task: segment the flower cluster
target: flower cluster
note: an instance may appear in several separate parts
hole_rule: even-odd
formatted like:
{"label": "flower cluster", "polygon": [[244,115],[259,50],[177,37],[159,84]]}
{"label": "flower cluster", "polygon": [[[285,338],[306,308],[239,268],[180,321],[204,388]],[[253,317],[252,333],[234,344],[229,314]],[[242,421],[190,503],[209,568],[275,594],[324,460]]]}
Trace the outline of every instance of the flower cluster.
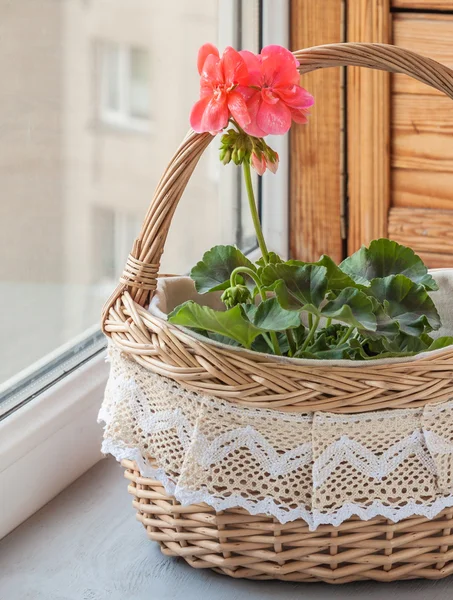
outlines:
{"label": "flower cluster", "polygon": [[239,165],[246,159],[261,176],[268,169],[275,174],[279,164],[279,154],[267,145],[264,139],[251,136],[242,131],[237,131],[233,129],[229,129],[221,138],[220,155],[220,159],[225,165],[232,161],[234,164]]}
{"label": "flower cluster", "polygon": [[[248,135],[261,138],[269,134],[284,134],[290,129],[292,121],[304,124],[307,120],[307,109],[313,105],[313,98],[299,83],[298,62],[288,50],[280,46],[272,45],[265,47],[258,55],[248,51],[239,52],[228,46],[221,57],[217,48],[211,44],[205,44],[200,49],[198,57],[198,68],[200,75],[200,100],[194,105],[190,117],[191,126],[198,133],[206,132],[217,133],[226,127],[231,118]],[[263,164],[266,157],[262,152],[255,154],[255,162]]]}

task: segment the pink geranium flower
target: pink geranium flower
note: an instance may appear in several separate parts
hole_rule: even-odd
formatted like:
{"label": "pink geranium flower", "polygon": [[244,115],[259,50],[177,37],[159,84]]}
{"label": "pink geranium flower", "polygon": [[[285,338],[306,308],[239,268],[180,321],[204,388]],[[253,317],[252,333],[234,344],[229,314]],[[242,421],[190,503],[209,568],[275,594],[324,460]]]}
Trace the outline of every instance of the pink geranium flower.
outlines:
{"label": "pink geranium flower", "polygon": [[244,96],[237,91],[237,86],[247,86],[249,82],[249,75],[245,61],[238,52],[231,47],[227,47],[221,58],[217,48],[211,44],[206,44],[200,48],[198,56],[198,69],[201,76],[200,85],[200,99],[191,110],[190,121],[191,127],[198,133],[207,132],[216,133],[222,130],[228,123],[230,114],[242,128],[247,127],[251,122]]}
{"label": "pink geranium flower", "polygon": [[307,119],[307,109],[313,105],[314,99],[306,90],[299,85],[298,63],[291,52],[280,46],[271,45],[264,48],[258,56],[248,51],[241,51],[240,54],[248,67],[249,75],[248,87],[240,87],[239,91],[245,96],[251,122],[242,128],[249,134],[256,137],[262,137],[268,134],[284,134],[290,129],[292,120],[298,123],[305,123]]}

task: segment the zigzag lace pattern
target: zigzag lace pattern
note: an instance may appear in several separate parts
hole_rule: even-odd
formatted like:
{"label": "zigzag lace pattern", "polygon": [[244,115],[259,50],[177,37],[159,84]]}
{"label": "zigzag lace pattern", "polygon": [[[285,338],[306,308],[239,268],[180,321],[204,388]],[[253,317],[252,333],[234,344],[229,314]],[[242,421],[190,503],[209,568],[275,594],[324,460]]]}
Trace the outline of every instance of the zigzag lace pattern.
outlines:
{"label": "zigzag lace pattern", "polygon": [[451,473],[453,464],[453,402],[429,406],[425,409],[394,410],[360,415],[343,415],[324,413],[301,415],[261,409],[238,408],[225,401],[188,391],[173,381],[150,372],[111,348],[111,373],[99,419],[106,423],[102,450],[120,460],[128,458],[136,461],[143,476],[157,478],[181,504],[204,502],[219,510],[240,506],[252,514],[262,513],[273,516],[283,523],[302,517],[313,530],[321,524],[338,525],[355,514],[364,520],[380,515],[395,521],[417,514],[432,518],[445,508],[453,506],[453,489]]}

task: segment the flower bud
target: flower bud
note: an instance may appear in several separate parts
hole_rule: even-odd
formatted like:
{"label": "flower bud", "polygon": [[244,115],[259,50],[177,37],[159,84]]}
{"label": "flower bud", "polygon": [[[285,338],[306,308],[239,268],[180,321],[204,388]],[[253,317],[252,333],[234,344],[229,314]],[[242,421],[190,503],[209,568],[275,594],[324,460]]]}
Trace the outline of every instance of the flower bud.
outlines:
{"label": "flower bud", "polygon": [[267,167],[271,172],[275,174],[277,172],[279,164],[279,157],[277,152],[272,151],[273,156],[269,156],[267,159]]}
{"label": "flower bud", "polygon": [[240,163],[240,161],[238,153],[238,149],[235,147],[234,146],[231,157],[234,163],[234,164],[239,165]]}
{"label": "flower bud", "polygon": [[234,286],[227,288],[223,293],[221,297],[222,302],[226,305],[227,308],[232,308],[238,304],[245,303],[250,303],[252,299],[249,289],[244,285],[238,284]]}
{"label": "flower bud", "polygon": [[228,149],[227,148],[223,154],[223,158],[221,155],[221,160],[224,165],[228,164],[231,160],[231,151]]}
{"label": "flower bud", "polygon": [[251,161],[250,161],[252,166],[259,175],[263,175],[266,170],[267,165],[265,155],[259,151],[254,150],[251,155]]}

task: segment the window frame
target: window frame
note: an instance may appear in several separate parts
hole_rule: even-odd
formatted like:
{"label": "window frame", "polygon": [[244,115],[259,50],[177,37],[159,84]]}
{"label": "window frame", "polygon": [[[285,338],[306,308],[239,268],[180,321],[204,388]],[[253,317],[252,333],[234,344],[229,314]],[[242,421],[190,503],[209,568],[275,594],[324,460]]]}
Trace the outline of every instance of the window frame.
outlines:
{"label": "window frame", "polygon": [[[29,401],[0,421],[0,539],[25,520],[86,471],[103,458],[100,451],[102,430],[96,421],[108,375],[104,349],[76,367],[40,392]],[[288,205],[289,172],[288,163],[288,136],[270,139],[270,144],[279,153],[281,162],[278,174],[264,176],[261,192],[262,227],[270,248],[286,258],[288,254],[289,234]],[[289,0],[258,0],[262,10],[261,38],[262,46],[273,43],[289,46]],[[222,23],[222,34],[218,46],[236,45],[236,29],[240,12],[240,0],[219,0],[219,18]],[[237,182],[232,168],[221,174],[220,196],[230,198]],[[258,253],[254,250],[250,254],[251,258]]]}

